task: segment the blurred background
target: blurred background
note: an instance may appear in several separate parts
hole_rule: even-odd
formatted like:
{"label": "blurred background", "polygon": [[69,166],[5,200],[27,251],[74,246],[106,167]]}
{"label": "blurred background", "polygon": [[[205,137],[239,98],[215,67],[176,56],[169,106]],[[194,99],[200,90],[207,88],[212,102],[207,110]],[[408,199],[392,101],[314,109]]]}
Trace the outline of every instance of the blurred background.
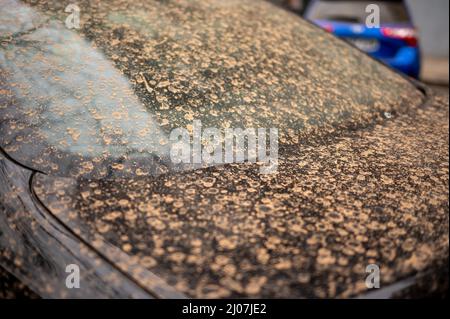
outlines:
{"label": "blurred background", "polygon": [[[449,75],[449,0],[394,0],[388,1],[366,0],[268,0],[275,4],[293,12],[315,23],[338,36],[347,40],[373,56],[394,68],[408,75],[419,79],[439,90],[448,93]],[[378,31],[366,28],[366,19],[368,14],[365,9],[369,4],[378,4],[380,8],[380,27]]]}

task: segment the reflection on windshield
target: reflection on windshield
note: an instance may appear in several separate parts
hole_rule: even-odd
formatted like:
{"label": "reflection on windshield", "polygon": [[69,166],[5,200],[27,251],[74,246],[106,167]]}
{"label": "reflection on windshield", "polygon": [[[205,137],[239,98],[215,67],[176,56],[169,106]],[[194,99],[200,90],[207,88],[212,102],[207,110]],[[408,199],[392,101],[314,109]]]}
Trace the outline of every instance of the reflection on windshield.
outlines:
{"label": "reflection on windshield", "polygon": [[[115,162],[114,167],[125,171],[143,160],[156,156],[161,159],[168,154],[168,140],[158,126],[153,117],[136,98],[127,81],[101,53],[76,34],[54,21],[41,26],[35,31],[31,25],[23,24],[21,20],[34,17],[36,13],[15,1],[9,1],[9,11],[0,13],[0,24],[4,24],[10,14],[16,13],[24,19],[7,21],[13,33],[9,41],[3,43],[0,52],[0,61],[1,73],[0,82],[2,93],[0,99],[2,107],[0,111],[2,121],[0,126],[2,147],[33,167],[38,167],[44,171],[60,172],[76,169],[75,162],[79,165],[80,173],[90,173],[104,160]],[[44,153],[52,153],[53,157],[60,160],[45,163]]]}

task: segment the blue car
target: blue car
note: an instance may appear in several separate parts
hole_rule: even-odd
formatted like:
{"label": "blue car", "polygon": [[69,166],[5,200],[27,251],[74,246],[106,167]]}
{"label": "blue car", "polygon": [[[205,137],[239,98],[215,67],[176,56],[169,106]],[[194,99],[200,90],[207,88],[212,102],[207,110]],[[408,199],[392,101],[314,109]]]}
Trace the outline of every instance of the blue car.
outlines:
{"label": "blue car", "polygon": [[[309,20],[338,36],[352,43],[360,49],[396,69],[414,78],[418,78],[420,73],[421,57],[417,34],[407,7],[404,1],[388,1],[334,0],[311,0],[305,12],[305,17]],[[370,25],[373,21],[373,4],[379,13],[379,26]]]}

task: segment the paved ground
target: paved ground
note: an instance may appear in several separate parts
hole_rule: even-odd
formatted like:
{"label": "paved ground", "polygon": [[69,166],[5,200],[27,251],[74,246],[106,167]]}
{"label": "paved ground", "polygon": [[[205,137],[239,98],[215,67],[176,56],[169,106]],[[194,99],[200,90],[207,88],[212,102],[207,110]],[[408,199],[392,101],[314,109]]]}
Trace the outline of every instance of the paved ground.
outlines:
{"label": "paved ground", "polygon": [[430,57],[423,57],[423,65],[422,69],[421,80],[426,83],[436,91],[444,94],[449,95],[449,62],[448,58]]}
{"label": "paved ground", "polygon": [[449,62],[448,58],[430,57],[423,57],[423,64],[421,78],[426,82],[441,85],[448,85],[449,81]]}

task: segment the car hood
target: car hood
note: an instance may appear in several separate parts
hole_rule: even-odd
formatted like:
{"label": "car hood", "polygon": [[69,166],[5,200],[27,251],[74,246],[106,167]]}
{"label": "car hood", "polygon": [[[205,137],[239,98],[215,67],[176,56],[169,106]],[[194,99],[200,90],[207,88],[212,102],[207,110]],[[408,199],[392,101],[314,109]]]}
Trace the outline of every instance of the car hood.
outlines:
{"label": "car hood", "polygon": [[[113,261],[116,254],[107,247],[113,246],[130,257],[118,265],[124,269],[139,265],[149,270],[186,295],[193,297],[349,297],[368,292],[365,282],[367,265],[374,264],[381,268],[381,286],[388,286],[406,278],[448,265],[449,220],[448,195],[448,148],[449,142],[448,101],[443,97],[430,97],[428,104],[412,109],[406,114],[396,115],[384,122],[359,130],[343,132],[280,149],[279,172],[273,175],[260,175],[256,163],[233,164],[173,174],[164,174],[156,178],[140,177],[105,180],[78,180],[38,174],[33,181],[33,189],[39,198],[60,220]],[[440,279],[429,285],[436,288]]]}

